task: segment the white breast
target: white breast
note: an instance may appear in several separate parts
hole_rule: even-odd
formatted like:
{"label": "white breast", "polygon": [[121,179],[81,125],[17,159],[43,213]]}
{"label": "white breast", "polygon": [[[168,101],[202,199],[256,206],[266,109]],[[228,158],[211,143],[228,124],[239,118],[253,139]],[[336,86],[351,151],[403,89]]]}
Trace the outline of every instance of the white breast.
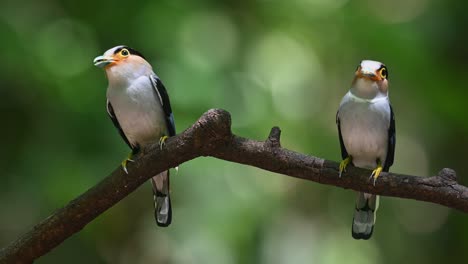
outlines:
{"label": "white breast", "polygon": [[376,99],[370,101],[357,98],[348,92],[342,100],[339,111],[340,127],[344,144],[348,154],[352,156],[354,165],[360,167],[372,169],[377,166],[376,160],[380,159],[382,166],[385,162],[388,146],[388,131],[390,123],[390,107],[388,97]]}
{"label": "white breast", "polygon": [[157,141],[160,137],[167,134],[167,129],[164,112],[156,93],[152,86],[148,76],[143,76],[133,81],[129,87],[108,87],[107,96],[113,108],[118,121],[130,144],[135,145],[143,145]]}

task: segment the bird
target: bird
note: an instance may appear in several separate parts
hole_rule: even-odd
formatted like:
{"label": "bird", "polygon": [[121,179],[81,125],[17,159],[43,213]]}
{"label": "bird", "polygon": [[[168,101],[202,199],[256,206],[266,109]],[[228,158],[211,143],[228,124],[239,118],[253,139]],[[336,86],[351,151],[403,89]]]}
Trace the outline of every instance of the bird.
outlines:
{"label": "bird", "polygon": [[[124,45],[120,45],[105,51],[103,55],[94,58],[94,65],[105,70],[108,81],[108,85],[106,94],[107,100],[106,106],[108,115],[122,138],[131,149],[130,155],[121,162],[122,169],[128,174],[127,162],[133,162],[132,157],[148,144],[158,141],[161,148],[163,147],[166,139],[176,134],[174,118],[172,111],[168,93],[160,78],[154,72],[151,66],[142,54],[134,49]],[[166,227],[172,223],[172,207],[170,197],[170,191],[169,170],[153,176],[150,180],[152,186],[155,211],[155,219],[158,226]]]}
{"label": "bird", "polygon": [[[370,176],[374,186],[382,171],[388,172],[394,161],[396,137],[394,113],[389,98],[388,70],[386,65],[380,62],[371,60],[362,60],[355,72],[353,81],[349,90],[342,99],[336,117],[342,160],[339,166],[339,178],[350,163],[354,166],[373,170]],[[379,204],[379,196],[367,193],[359,192],[357,196],[352,226],[352,238],[368,240],[372,235],[376,218],[376,214]]]}

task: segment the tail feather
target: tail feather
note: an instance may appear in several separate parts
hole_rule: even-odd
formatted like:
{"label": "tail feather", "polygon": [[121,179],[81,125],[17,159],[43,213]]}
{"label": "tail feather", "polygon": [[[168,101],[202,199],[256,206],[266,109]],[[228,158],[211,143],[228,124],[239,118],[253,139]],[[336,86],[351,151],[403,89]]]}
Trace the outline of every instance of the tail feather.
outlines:
{"label": "tail feather", "polygon": [[157,225],[162,227],[166,227],[170,225],[172,220],[172,209],[170,197],[169,171],[165,171],[151,178],[151,181],[153,189],[153,194],[155,210],[154,214]]}
{"label": "tail feather", "polygon": [[365,193],[358,193],[352,227],[352,234],[353,238],[358,239],[369,239],[372,235],[376,219],[376,212],[378,208],[379,200],[379,196]]}

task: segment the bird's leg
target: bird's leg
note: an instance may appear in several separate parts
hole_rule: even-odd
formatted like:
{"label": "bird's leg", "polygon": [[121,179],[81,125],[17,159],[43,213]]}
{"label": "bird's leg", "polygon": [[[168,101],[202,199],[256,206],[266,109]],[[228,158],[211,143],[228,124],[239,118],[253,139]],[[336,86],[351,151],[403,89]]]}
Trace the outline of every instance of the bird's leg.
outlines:
{"label": "bird's leg", "polygon": [[374,178],[373,183],[374,187],[375,186],[377,178],[378,178],[383,169],[380,159],[378,159],[377,162],[377,166],[373,171],[369,179]]}
{"label": "bird's leg", "polygon": [[[165,144],[165,141],[170,137],[166,136],[162,136],[159,141],[160,149],[162,150]],[[178,172],[179,167],[177,167],[179,166],[175,167],[176,171],[176,175]]]}
{"label": "bird's leg", "polygon": [[132,160],[133,154],[133,152],[130,152],[128,156],[123,160],[121,164],[122,168],[125,172],[127,174],[128,174],[127,165],[128,162],[134,162],[134,160]]}
{"label": "bird's leg", "polygon": [[339,177],[341,178],[343,172],[346,172],[346,168],[351,161],[352,161],[352,157],[350,156],[348,156],[348,157],[344,159],[344,160],[340,162],[339,169]]}
{"label": "bird's leg", "polygon": [[165,142],[168,138],[168,136],[165,136],[165,135],[161,137],[159,141],[160,148],[162,151],[164,144],[165,146]]}

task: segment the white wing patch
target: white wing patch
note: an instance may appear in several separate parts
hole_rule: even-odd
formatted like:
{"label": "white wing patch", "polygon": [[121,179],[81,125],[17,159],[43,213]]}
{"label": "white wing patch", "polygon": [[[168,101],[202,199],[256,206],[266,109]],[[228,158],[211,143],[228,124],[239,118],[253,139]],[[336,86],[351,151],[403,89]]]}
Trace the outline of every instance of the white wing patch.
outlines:
{"label": "white wing patch", "polygon": [[110,110],[109,107],[109,99],[107,99],[106,104],[106,109],[109,116],[113,117],[113,115],[112,115]]}
{"label": "white wing patch", "polygon": [[153,85],[156,89],[155,89],[156,91],[161,104],[162,107],[163,105],[163,101],[157,86],[157,82],[156,82],[155,78],[157,78],[156,76],[152,75],[151,74],[150,79]]}

